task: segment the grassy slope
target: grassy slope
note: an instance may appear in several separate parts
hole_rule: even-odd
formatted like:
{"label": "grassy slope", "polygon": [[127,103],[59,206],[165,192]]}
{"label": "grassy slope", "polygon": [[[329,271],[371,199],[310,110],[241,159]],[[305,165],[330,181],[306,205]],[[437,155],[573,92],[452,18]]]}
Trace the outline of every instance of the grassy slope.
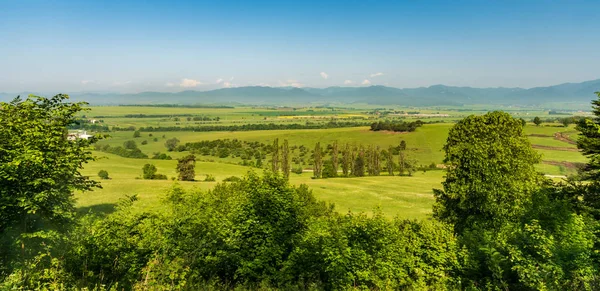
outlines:
{"label": "grassy slope", "polygon": [[[345,212],[349,210],[369,212],[379,206],[388,217],[397,215],[408,218],[423,218],[430,212],[433,200],[431,188],[441,187],[442,171],[433,171],[424,174],[420,172],[411,177],[392,177],[386,176],[358,178],[343,178],[315,180],[311,179],[312,173],[292,174],[290,181],[294,185],[307,184],[312,189],[317,198],[335,204],[338,211]],[[140,200],[135,204],[139,207],[147,209],[161,206],[160,199],[164,194],[175,182],[169,180],[157,181],[135,179],[141,176],[141,169],[145,163],[152,163],[156,165],[159,173],[166,174],[169,178],[175,176],[175,160],[167,161],[136,159],[128,159],[108,154],[100,153],[98,161],[91,163],[85,167],[84,174],[94,177],[100,169],[107,169],[112,179],[101,181],[103,188],[90,192],[77,194],[78,204],[84,212],[89,209],[106,211],[110,209],[111,205],[128,195],[137,194]],[[247,167],[218,163],[207,163],[199,162],[196,167],[197,179],[202,180],[205,174],[211,174],[215,176],[218,182],[232,175],[241,176],[251,170],[257,170]],[[212,188],[217,182],[178,182],[185,188],[191,188],[195,187],[205,190]]]}

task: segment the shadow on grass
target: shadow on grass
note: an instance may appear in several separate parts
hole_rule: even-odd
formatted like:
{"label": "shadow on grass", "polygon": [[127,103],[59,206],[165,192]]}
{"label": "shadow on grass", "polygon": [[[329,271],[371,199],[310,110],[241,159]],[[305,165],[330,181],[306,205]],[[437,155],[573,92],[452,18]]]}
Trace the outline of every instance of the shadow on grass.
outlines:
{"label": "shadow on grass", "polygon": [[100,204],[77,208],[77,211],[78,215],[94,214],[97,215],[107,215],[113,213],[116,209],[116,204],[106,203],[102,203],[104,204]]}

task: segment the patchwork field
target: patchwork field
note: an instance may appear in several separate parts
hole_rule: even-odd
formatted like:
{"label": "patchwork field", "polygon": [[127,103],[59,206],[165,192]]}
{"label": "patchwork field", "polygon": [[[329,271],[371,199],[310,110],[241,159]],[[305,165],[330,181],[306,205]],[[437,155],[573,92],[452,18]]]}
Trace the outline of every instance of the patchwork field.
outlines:
{"label": "patchwork field", "polygon": [[[194,132],[183,131],[141,132],[140,137],[134,138],[134,131],[115,131],[108,133],[109,137],[99,142],[99,145],[121,146],[127,141],[133,140],[141,151],[151,157],[157,152],[169,154],[173,160],[133,159],[97,151],[98,160],[85,166],[84,173],[95,178],[99,170],[108,170],[111,180],[102,180],[102,189],[77,195],[80,211],[110,211],[119,200],[127,195],[136,195],[140,199],[136,204],[139,209],[161,208],[161,196],[175,183],[189,189],[194,188],[208,190],[229,176],[242,176],[251,171],[260,172],[268,167],[270,158],[268,154],[261,168],[242,165],[244,161],[238,156],[219,157],[214,155],[197,155],[196,179],[202,182],[175,182],[170,179],[176,176],[176,159],[190,153],[186,151],[167,151],[165,143],[168,139],[177,138],[181,144],[222,139],[233,139],[270,145],[276,137],[282,142],[286,138],[291,146],[302,147],[312,150],[318,141],[324,146],[336,141],[342,146],[346,144],[378,147],[383,150],[406,141],[408,155],[416,160],[419,165],[443,164],[443,146],[453,122],[427,124],[410,133],[397,133],[384,131],[374,132],[365,127],[283,130]],[[388,176],[383,171],[381,176],[353,178],[312,179],[312,164],[303,161],[292,163],[292,167],[301,167],[306,171],[301,174],[291,174],[289,182],[295,185],[307,184],[319,199],[335,204],[338,212],[369,212],[378,207],[388,216],[423,219],[430,214],[433,201],[432,188],[440,188],[445,172],[440,169],[426,172],[418,171],[412,176]],[[122,106],[118,107],[93,107],[86,117],[98,116],[112,126],[184,126],[195,123],[184,119],[183,115],[204,116],[213,119],[219,116],[219,121],[212,120],[205,123],[224,125],[269,122],[303,122],[309,119],[315,120],[335,118],[363,118],[367,120],[381,120],[376,109],[367,107],[361,109],[297,108],[177,108]],[[542,155],[543,162],[535,166],[539,171],[556,179],[575,173],[577,164],[586,162],[586,158],[578,151],[574,142],[577,135],[573,125],[564,128],[557,123],[545,123],[538,127],[530,123],[524,129],[534,148]],[[418,110],[419,114],[448,114],[447,119],[458,119],[469,114],[486,112],[479,108],[466,112],[456,109],[428,108]],[[146,163],[155,164],[159,173],[167,175],[170,180],[141,180],[142,168]],[[527,118],[545,112],[513,110],[510,114]],[[137,114],[162,116],[157,118],[124,116]],[[217,182],[203,182],[206,175],[213,175]],[[161,115],[181,115],[179,122]],[[299,151],[293,150],[291,156],[297,156]],[[396,108],[397,113],[410,111]],[[414,118],[405,116],[408,121]]]}

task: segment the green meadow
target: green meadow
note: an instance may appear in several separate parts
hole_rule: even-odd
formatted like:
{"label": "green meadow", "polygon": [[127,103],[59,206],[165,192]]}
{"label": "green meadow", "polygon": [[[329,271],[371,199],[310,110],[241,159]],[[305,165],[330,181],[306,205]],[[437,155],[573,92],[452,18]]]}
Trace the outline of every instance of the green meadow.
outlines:
{"label": "green meadow", "polygon": [[[233,139],[271,144],[274,139],[287,140],[291,146],[304,146],[312,150],[318,141],[324,146],[336,141],[340,144],[375,146],[381,149],[399,145],[401,141],[406,141],[409,157],[416,159],[419,165],[443,164],[443,147],[453,122],[427,124],[410,133],[374,132],[365,127],[318,129],[202,132],[182,131],[158,132],[141,132],[141,137],[133,138],[133,131],[108,132],[109,137],[98,143],[121,147],[125,141],[134,140],[139,148],[150,157],[156,152],[167,153],[174,160],[132,159],[95,151],[98,159],[85,166],[84,173],[95,178],[99,170],[108,170],[111,180],[102,180],[102,189],[77,195],[79,211],[110,211],[119,200],[127,196],[136,195],[139,200],[135,206],[141,209],[161,208],[161,198],[175,182],[187,189],[197,188],[206,191],[229,176],[242,176],[250,171],[261,172],[269,166],[269,154],[263,164],[263,169],[241,165],[242,160],[238,157],[197,156],[196,173],[196,182],[176,182],[170,179],[176,176],[176,159],[190,152],[167,152],[165,145],[166,139],[177,138],[182,144],[206,140]],[[423,219],[430,214],[433,201],[432,188],[440,188],[445,172],[441,170],[414,173],[412,177],[404,176],[389,176],[385,173],[376,177],[312,179],[312,172],[308,170],[301,174],[291,174],[290,183],[296,185],[307,184],[319,199],[335,204],[338,212],[370,212],[378,207],[386,216]],[[375,121],[377,117],[373,108],[359,109],[293,108],[256,108],[252,107],[232,108],[181,108],[122,106],[118,107],[93,107],[86,117],[101,116],[106,124],[113,126],[175,126],[186,126],[185,117],[176,122],[168,118],[141,118],[123,117],[128,114],[163,115],[189,114],[196,116],[220,117],[220,121],[211,121],[208,123],[223,125],[235,122],[240,124],[264,122],[275,120],[279,122],[300,122],[308,119],[347,118],[359,117]],[[556,123],[545,123],[538,127],[529,122],[525,127],[525,133],[544,161],[535,167],[541,172],[558,178],[575,173],[574,163],[584,163],[587,159],[577,151],[575,145],[555,138],[557,132],[563,133],[573,138],[577,133],[572,125],[566,128]],[[448,114],[450,119],[458,119],[469,114],[484,113],[484,109],[465,112],[451,109],[430,108],[416,110],[424,114]],[[170,180],[141,180],[142,168],[147,163],[154,164],[160,173],[168,176]],[[525,117],[545,113],[514,110],[511,114]],[[207,174],[216,177],[216,182],[202,182]],[[309,164],[302,164],[303,169],[312,169]],[[397,108],[393,110],[412,110],[408,108]]]}

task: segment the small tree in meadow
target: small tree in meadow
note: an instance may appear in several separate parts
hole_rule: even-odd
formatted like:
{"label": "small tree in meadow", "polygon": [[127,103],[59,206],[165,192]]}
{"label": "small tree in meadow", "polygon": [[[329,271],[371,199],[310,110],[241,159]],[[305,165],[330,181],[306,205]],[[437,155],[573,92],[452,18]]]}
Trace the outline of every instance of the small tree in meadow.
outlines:
{"label": "small tree in meadow", "polygon": [[165,143],[165,147],[166,147],[168,151],[174,151],[177,147],[178,146],[180,141],[176,138],[170,138],[172,139],[168,139]]}
{"label": "small tree in meadow", "polygon": [[176,168],[176,169],[178,173],[178,179],[181,181],[194,181],[195,177],[195,164],[196,160],[194,155],[189,155],[182,158],[178,159],[178,164]]}
{"label": "small tree in meadow", "polygon": [[98,173],[98,175],[101,179],[106,180],[110,179],[109,176],[108,172],[105,170],[100,170]]}
{"label": "small tree in meadow", "polygon": [[153,179],[157,171],[157,169],[155,165],[151,164],[145,164],[142,169],[143,171],[143,179]]}
{"label": "small tree in meadow", "polygon": [[542,121],[539,117],[536,116],[535,118],[534,116],[533,123],[537,126],[541,125]]}

